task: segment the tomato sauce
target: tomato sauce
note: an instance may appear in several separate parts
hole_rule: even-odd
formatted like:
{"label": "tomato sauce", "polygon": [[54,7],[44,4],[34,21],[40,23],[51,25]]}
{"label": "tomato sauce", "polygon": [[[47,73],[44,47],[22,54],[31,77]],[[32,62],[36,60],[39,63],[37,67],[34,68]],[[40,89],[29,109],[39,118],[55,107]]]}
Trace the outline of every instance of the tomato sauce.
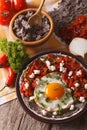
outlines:
{"label": "tomato sauce", "polygon": [[64,41],[67,43],[70,43],[73,38],[78,37],[84,38],[87,39],[87,15],[82,15],[78,16],[71,24],[69,24],[63,28],[59,31],[59,35],[63,40]]}
{"label": "tomato sauce", "polygon": [[[77,63],[77,60],[69,56],[63,55],[59,56],[59,55],[52,54],[48,54],[43,57],[41,57],[35,60],[30,64],[27,67],[23,73],[21,78],[20,91],[24,96],[28,97],[32,95],[33,95],[34,89],[36,86],[36,78],[40,78],[45,75],[49,73],[56,72],[61,76],[63,81],[67,84],[67,87],[71,89],[73,94],[76,98],[80,98],[80,96],[82,96],[86,98],[87,98],[87,73],[85,69],[83,67],[78,61]],[[55,66],[55,70],[49,70],[49,68],[47,64],[46,65],[46,60],[50,65]],[[35,70],[39,70],[38,73],[40,70],[40,73],[33,75],[34,71]],[[26,88],[26,83],[29,83],[29,87]],[[62,66],[62,70],[61,68]]]}

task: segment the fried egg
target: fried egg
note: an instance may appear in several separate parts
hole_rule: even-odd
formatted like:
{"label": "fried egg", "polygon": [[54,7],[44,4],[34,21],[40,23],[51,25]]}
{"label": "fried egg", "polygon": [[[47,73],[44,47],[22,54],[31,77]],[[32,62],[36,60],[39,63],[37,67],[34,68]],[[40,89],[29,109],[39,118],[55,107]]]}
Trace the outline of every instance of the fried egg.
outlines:
{"label": "fried egg", "polygon": [[44,76],[39,79],[35,79],[37,80],[37,84],[34,91],[34,97],[36,98],[34,98],[37,105],[41,107],[47,111],[52,112],[54,112],[66,109],[70,107],[73,103],[74,101],[70,91],[68,91],[69,89],[68,90],[64,81],[63,81],[60,75],[55,72],[53,73],[48,73],[48,74]]}

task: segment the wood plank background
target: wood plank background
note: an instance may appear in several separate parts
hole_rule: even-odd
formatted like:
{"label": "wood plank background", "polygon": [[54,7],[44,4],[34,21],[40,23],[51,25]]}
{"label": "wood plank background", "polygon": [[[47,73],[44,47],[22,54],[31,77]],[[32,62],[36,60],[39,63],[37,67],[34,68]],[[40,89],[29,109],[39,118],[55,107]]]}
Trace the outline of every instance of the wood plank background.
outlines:
{"label": "wood plank background", "polygon": [[16,99],[8,103],[1,106],[0,107],[0,130],[87,130],[87,112],[86,112],[80,117],[68,123],[62,124],[49,124],[38,121],[29,116],[29,115],[25,113],[20,104],[18,100]]}

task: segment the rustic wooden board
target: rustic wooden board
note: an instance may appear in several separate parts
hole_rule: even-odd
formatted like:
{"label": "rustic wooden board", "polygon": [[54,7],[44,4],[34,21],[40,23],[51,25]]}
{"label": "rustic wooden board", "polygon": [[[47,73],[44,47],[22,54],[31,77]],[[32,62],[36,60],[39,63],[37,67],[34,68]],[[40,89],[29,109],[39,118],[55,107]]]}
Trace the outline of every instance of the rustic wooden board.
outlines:
{"label": "rustic wooden board", "polygon": [[37,121],[24,112],[24,111],[19,103],[20,102],[16,99],[8,103],[1,106],[0,107],[0,130],[87,130],[87,112],[86,112],[79,118],[74,120],[74,121],[64,124],[51,124],[43,123],[39,121]]}

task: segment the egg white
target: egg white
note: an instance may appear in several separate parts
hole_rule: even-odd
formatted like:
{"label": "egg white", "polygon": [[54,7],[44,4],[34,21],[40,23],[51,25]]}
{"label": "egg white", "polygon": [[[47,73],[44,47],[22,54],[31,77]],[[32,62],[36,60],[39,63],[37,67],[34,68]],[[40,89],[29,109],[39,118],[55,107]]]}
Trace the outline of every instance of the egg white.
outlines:
{"label": "egg white", "polygon": [[[37,81],[37,86],[35,88],[34,93],[34,97],[36,98],[34,98],[37,105],[41,107],[47,111],[52,112],[56,111],[60,111],[61,108],[63,110],[69,108],[74,101],[72,97],[71,92],[70,93],[66,87],[65,87],[66,85],[62,79],[59,74],[55,73],[50,73],[42,77],[40,78],[42,79],[37,79],[38,83]],[[61,84],[64,88],[65,90],[65,94],[60,99],[52,100],[48,99],[45,95],[45,89],[48,84],[49,84],[52,83],[57,83]]]}

